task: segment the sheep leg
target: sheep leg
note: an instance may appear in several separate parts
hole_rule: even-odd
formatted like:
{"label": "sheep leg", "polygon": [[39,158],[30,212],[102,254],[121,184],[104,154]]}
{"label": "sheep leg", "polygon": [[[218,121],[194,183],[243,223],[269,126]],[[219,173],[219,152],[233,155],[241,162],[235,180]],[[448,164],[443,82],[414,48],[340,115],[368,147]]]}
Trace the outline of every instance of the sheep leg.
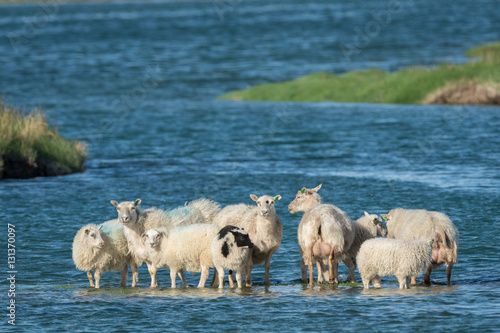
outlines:
{"label": "sheep leg", "polygon": [[411,277],[411,283],[410,281],[411,285],[416,285],[417,284],[416,279],[416,277],[414,276]]}
{"label": "sheep leg", "polygon": [[446,270],[447,282],[448,285],[451,285],[451,274],[454,263],[452,262],[448,262]]}
{"label": "sheep leg", "polygon": [[424,277],[424,283],[425,285],[429,285],[431,284],[430,275],[432,271],[432,263],[428,268]]}
{"label": "sheep leg", "polygon": [[399,289],[408,289],[407,281],[407,277],[405,276],[397,276],[397,277],[399,284]]}
{"label": "sheep leg", "polygon": [[219,277],[218,276],[218,272],[216,268],[214,271],[214,272],[210,286],[213,287],[218,286]]}
{"label": "sheep leg", "polygon": [[158,269],[154,264],[148,264],[148,270],[151,276],[151,284],[150,288],[156,288],[157,286],[156,274]]}
{"label": "sheep leg", "polygon": [[308,258],[309,279],[309,283],[310,287],[313,287],[314,285],[313,272],[312,249],[309,249]]}
{"label": "sheep leg", "polygon": [[216,272],[218,276],[218,288],[221,289],[224,287],[224,268],[222,267],[216,267],[214,274],[215,277],[216,273],[215,275]]}
{"label": "sheep leg", "polygon": [[122,270],[121,273],[121,280],[120,287],[126,287],[127,278],[128,272],[128,265],[126,264]]}
{"label": "sheep leg", "polygon": [[234,271],[230,270],[228,272],[228,279],[230,286],[230,288],[234,288],[234,279],[233,272]]}
{"label": "sheep leg", "polygon": [[351,258],[346,258],[344,261],[344,265],[345,263],[349,270],[349,276],[348,274],[347,280],[350,282],[356,282],[355,273],[355,266]]}
{"label": "sheep leg", "polygon": [[380,276],[376,275],[372,280],[372,281],[374,288],[381,288],[381,280]]}
{"label": "sheep leg", "polygon": [[102,272],[100,270],[96,270],[94,275],[95,279],[95,288],[98,289],[100,288],[100,279]]}
{"label": "sheep leg", "polygon": [[307,266],[305,264],[303,259],[301,259],[301,269],[302,281],[303,283],[307,283]]}
{"label": "sheep leg", "polygon": [[320,261],[320,265],[324,279],[325,281],[330,279],[329,269],[327,265],[322,262],[324,261]]}
{"label": "sheep leg", "polygon": [[136,287],[138,280],[138,268],[136,264],[131,260],[130,262],[130,266],[132,271],[132,287]]}
{"label": "sheep leg", "polygon": [[236,272],[236,275],[237,285],[240,290],[242,287],[242,279],[243,281],[242,274],[242,269],[240,268],[238,268]]}
{"label": "sheep leg", "polygon": [[269,252],[265,260],[265,275],[264,284],[266,285],[270,285],[270,279],[269,275],[270,267],[270,261],[273,254],[273,252]]}
{"label": "sheep leg", "polygon": [[251,277],[251,272],[253,268],[253,262],[250,260],[245,270],[245,283],[246,287],[250,287],[252,286]]}
{"label": "sheep leg", "polygon": [[322,273],[323,271],[322,266],[319,260],[317,261],[316,262],[317,269],[318,275],[317,273],[318,277],[318,283],[322,283],[323,281],[323,277]]}
{"label": "sheep leg", "polygon": [[176,279],[177,271],[173,269],[171,269],[170,272],[171,284],[171,288],[174,289],[176,288]]}
{"label": "sheep leg", "polygon": [[90,287],[94,287],[95,286],[94,283],[92,271],[87,271],[87,276],[89,280],[90,284]]}
{"label": "sheep leg", "polygon": [[364,289],[369,289],[369,287],[370,279],[367,279],[362,277],[362,281],[363,283]]}
{"label": "sheep leg", "polygon": [[201,273],[200,282],[199,280],[198,288],[204,288],[205,284],[209,274],[209,267],[203,266],[202,265]]}
{"label": "sheep leg", "polygon": [[178,273],[179,276],[181,280],[183,287],[188,287],[188,285],[183,273],[183,270],[180,270]]}

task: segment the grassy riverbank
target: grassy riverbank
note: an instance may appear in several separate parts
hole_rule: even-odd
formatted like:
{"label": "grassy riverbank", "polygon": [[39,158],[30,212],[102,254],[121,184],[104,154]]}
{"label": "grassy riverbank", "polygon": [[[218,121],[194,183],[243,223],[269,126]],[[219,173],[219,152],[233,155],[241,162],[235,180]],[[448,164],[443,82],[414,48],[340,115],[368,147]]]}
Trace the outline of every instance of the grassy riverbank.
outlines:
{"label": "grassy riverbank", "polygon": [[69,140],[60,137],[56,130],[49,127],[40,111],[35,109],[29,115],[23,115],[20,111],[4,105],[3,101],[0,101],[0,178],[28,178],[40,176],[50,176],[61,175],[83,171],[86,152],[85,146],[82,142]]}
{"label": "grassy riverbank", "polygon": [[444,64],[432,68],[412,67],[391,73],[374,69],[350,72],[340,75],[335,75],[331,73],[317,73],[305,76],[292,81],[260,85],[244,90],[236,91],[217,97],[221,99],[256,101],[287,101],[316,102],[325,101],[348,102],[390,103],[399,104],[479,104],[483,105],[500,104],[500,42],[481,46],[468,50],[466,56],[476,58],[468,64]]}

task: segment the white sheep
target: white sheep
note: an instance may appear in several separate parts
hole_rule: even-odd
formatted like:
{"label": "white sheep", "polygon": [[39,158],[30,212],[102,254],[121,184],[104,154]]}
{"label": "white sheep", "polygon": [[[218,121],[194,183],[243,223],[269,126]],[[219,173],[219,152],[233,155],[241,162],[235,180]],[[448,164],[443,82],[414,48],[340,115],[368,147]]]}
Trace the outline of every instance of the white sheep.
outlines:
{"label": "white sheep", "polygon": [[357,220],[353,222],[354,232],[354,241],[346,253],[346,257],[343,261],[349,269],[349,273],[347,280],[351,282],[357,282],[354,273],[356,265],[356,257],[362,244],[367,240],[379,236],[386,237],[387,231],[383,224],[382,219],[375,214],[370,214],[364,211],[364,215]]}
{"label": "white sheep", "polygon": [[[438,212],[423,210],[410,210],[400,208],[391,210],[388,214],[382,214],[383,218],[387,219],[388,238],[394,238],[407,240],[422,239],[433,239],[433,251],[432,260],[428,268],[424,277],[424,284],[431,284],[430,275],[434,268],[445,263],[447,267],[446,272],[448,285],[451,285],[451,272],[453,267],[457,260],[459,233],[457,229],[448,216],[442,213]],[[416,278],[412,275],[411,283],[416,285]]]}
{"label": "white sheep", "polygon": [[329,266],[329,271],[328,275],[330,283],[338,283],[338,262],[344,260],[346,251],[350,248],[354,238],[354,229],[351,221],[347,214],[334,205],[321,203],[321,198],[317,192],[321,188],[321,184],[313,189],[306,189],[305,187],[298,191],[296,197],[288,206],[289,211],[293,214],[300,212],[305,212],[298,227],[298,234],[299,250],[302,257],[301,266],[303,282],[307,282],[306,273],[306,264],[309,269],[309,285],[314,286],[313,271],[313,260],[317,260],[318,270],[318,281],[322,282],[321,272],[327,262]]}
{"label": "white sheep", "polygon": [[[247,232],[241,228],[229,225],[221,229],[214,238],[211,247],[211,251],[214,265],[216,269],[219,280],[219,288],[223,288],[224,284],[224,269],[228,269],[231,275],[231,271],[236,270],[236,277],[238,288],[242,288],[242,272],[248,265],[248,261],[251,260],[251,249],[253,245]],[[234,283],[231,277],[229,280],[231,289],[234,287]]]}
{"label": "white sheep", "polygon": [[375,288],[381,288],[381,278],[385,276],[389,276],[393,275],[397,277],[400,289],[405,289],[409,288],[410,277],[421,275],[429,265],[431,261],[432,250],[431,246],[432,240],[423,240],[409,241],[397,239],[379,238],[374,238],[366,241],[362,244],[357,257],[358,270],[362,278],[364,289],[369,289],[369,284],[372,280]]}
{"label": "white sheep", "polygon": [[[176,289],[176,274],[184,271],[197,272],[201,272],[198,288],[204,287],[210,268],[214,266],[211,251],[211,244],[219,229],[214,224],[195,224],[169,229],[163,227],[151,229],[144,233],[143,238],[150,260],[155,267],[166,267],[170,269],[171,287]],[[182,274],[181,277],[183,286],[187,287],[187,284]]]}
{"label": "white sheep", "polygon": [[[144,210],[140,207],[141,199],[138,199],[132,202],[119,202],[112,200],[111,204],[116,207],[118,214],[118,220],[125,226],[124,230],[130,251],[135,260],[141,264],[144,260],[148,266],[148,270],[151,276],[151,288],[156,288],[156,274],[158,268],[154,266],[148,258],[147,252],[141,237],[144,232],[150,229],[159,227],[172,228],[179,226],[198,223],[209,223],[213,217],[220,209],[219,205],[213,201],[206,199],[199,199],[192,202],[185,206],[179,207],[170,211],[166,211],[156,208],[151,208]],[[137,283],[138,275],[136,272],[133,276],[133,284]]]}
{"label": "white sheep", "polygon": [[254,245],[251,251],[251,257],[245,270],[245,282],[247,287],[252,286],[251,277],[251,272],[254,265],[264,262],[265,271],[264,284],[269,286],[270,282],[269,274],[271,257],[278,250],[281,243],[283,227],[279,218],[276,214],[275,207],[275,202],[281,199],[280,195],[273,197],[266,195],[259,197],[253,194],[249,195],[257,204],[257,206],[253,206],[241,204],[227,206],[220,211],[215,217],[213,223],[221,228],[228,225],[236,226],[245,229],[249,235],[250,239]]}
{"label": "white sheep", "polygon": [[[98,226],[94,224],[89,224],[81,228],[74,237],[72,248],[72,254],[74,263],[79,270],[86,271],[91,287],[100,288],[100,277],[104,271],[121,271],[121,281],[120,286],[125,288],[127,278],[128,268],[127,264],[130,264],[133,272],[137,272],[137,263],[131,258],[122,226],[115,220],[110,220]],[[92,271],[96,271],[93,278]],[[135,283],[131,285],[135,288]],[[95,277],[95,285],[93,283]]]}

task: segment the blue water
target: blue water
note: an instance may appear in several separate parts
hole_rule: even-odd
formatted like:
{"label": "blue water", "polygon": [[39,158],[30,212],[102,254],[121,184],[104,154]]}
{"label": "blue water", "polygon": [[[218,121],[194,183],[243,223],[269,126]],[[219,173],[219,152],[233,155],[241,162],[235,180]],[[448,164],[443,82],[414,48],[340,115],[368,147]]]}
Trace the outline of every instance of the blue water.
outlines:
{"label": "blue water", "polygon": [[[392,12],[389,21],[361,45],[359,53],[346,57],[340,46],[353,47],[358,28],[365,29],[391,2],[374,1],[280,1],[172,2],[69,4],[42,9],[39,5],[0,5],[0,90],[7,104],[27,110],[39,106],[63,136],[86,141],[90,151],[85,173],[60,177],[0,181],[2,227],[0,238],[4,244],[0,290],[2,330],[10,329],[7,306],[10,299],[16,300],[16,329],[20,331],[243,331],[342,331],[365,330],[392,332],[409,331],[499,332],[500,328],[500,257],[498,213],[500,194],[500,111],[498,107],[314,103],[250,103],[213,100],[220,94],[260,83],[277,82],[320,71],[342,72],[373,67],[392,71],[409,65],[432,66],[444,62],[468,62],[463,53],[470,47],[500,39],[499,1],[401,1],[399,10]],[[71,256],[71,245],[75,232],[86,223],[100,223],[115,217],[116,211],[108,201],[142,199],[144,207],[174,208],[198,197],[208,197],[223,204],[251,203],[250,194],[283,195],[276,207],[284,226],[283,243],[271,262],[271,287],[263,286],[263,266],[256,267],[252,276],[256,285],[242,290],[195,289],[199,275],[186,274],[190,288],[170,290],[167,270],[159,271],[159,290],[150,290],[146,266],[140,268],[139,288],[119,289],[119,272],[104,273],[100,290],[89,289],[86,274],[75,269]],[[452,286],[435,285],[399,291],[395,278],[383,278],[383,289],[364,291],[361,286],[322,286],[311,289],[301,283],[296,230],[301,217],[289,214],[286,207],[298,189],[321,184],[324,201],[337,205],[355,220],[365,212],[384,213],[395,207],[422,208],[447,213],[460,231],[459,262],[453,267]],[[6,244],[8,223],[16,225],[16,298],[8,297]],[[447,282],[443,267],[430,276],[437,283]],[[341,264],[340,277],[345,280],[348,270]]]}

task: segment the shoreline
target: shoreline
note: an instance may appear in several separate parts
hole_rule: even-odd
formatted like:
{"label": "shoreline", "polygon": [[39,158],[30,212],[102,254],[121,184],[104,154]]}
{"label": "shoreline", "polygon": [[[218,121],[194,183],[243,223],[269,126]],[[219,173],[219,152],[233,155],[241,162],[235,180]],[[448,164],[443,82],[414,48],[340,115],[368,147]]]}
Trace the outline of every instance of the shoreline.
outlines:
{"label": "shoreline", "polygon": [[85,171],[86,146],[82,141],[70,140],[60,137],[56,129],[50,128],[39,110],[33,110],[28,114],[24,114],[20,111],[6,105],[0,99],[0,180],[12,178],[17,179],[24,179],[42,176],[55,176],[64,175]]}
{"label": "shoreline", "polygon": [[218,96],[216,100],[253,101],[340,102],[353,103],[415,104],[476,105],[500,105],[500,41],[472,48],[467,51],[466,56],[474,60],[464,64],[442,64],[432,68],[416,67],[409,67],[393,72],[387,72],[376,69],[353,71],[338,75],[331,73],[315,73],[300,77],[290,81],[264,84],[241,90],[237,90]]}

